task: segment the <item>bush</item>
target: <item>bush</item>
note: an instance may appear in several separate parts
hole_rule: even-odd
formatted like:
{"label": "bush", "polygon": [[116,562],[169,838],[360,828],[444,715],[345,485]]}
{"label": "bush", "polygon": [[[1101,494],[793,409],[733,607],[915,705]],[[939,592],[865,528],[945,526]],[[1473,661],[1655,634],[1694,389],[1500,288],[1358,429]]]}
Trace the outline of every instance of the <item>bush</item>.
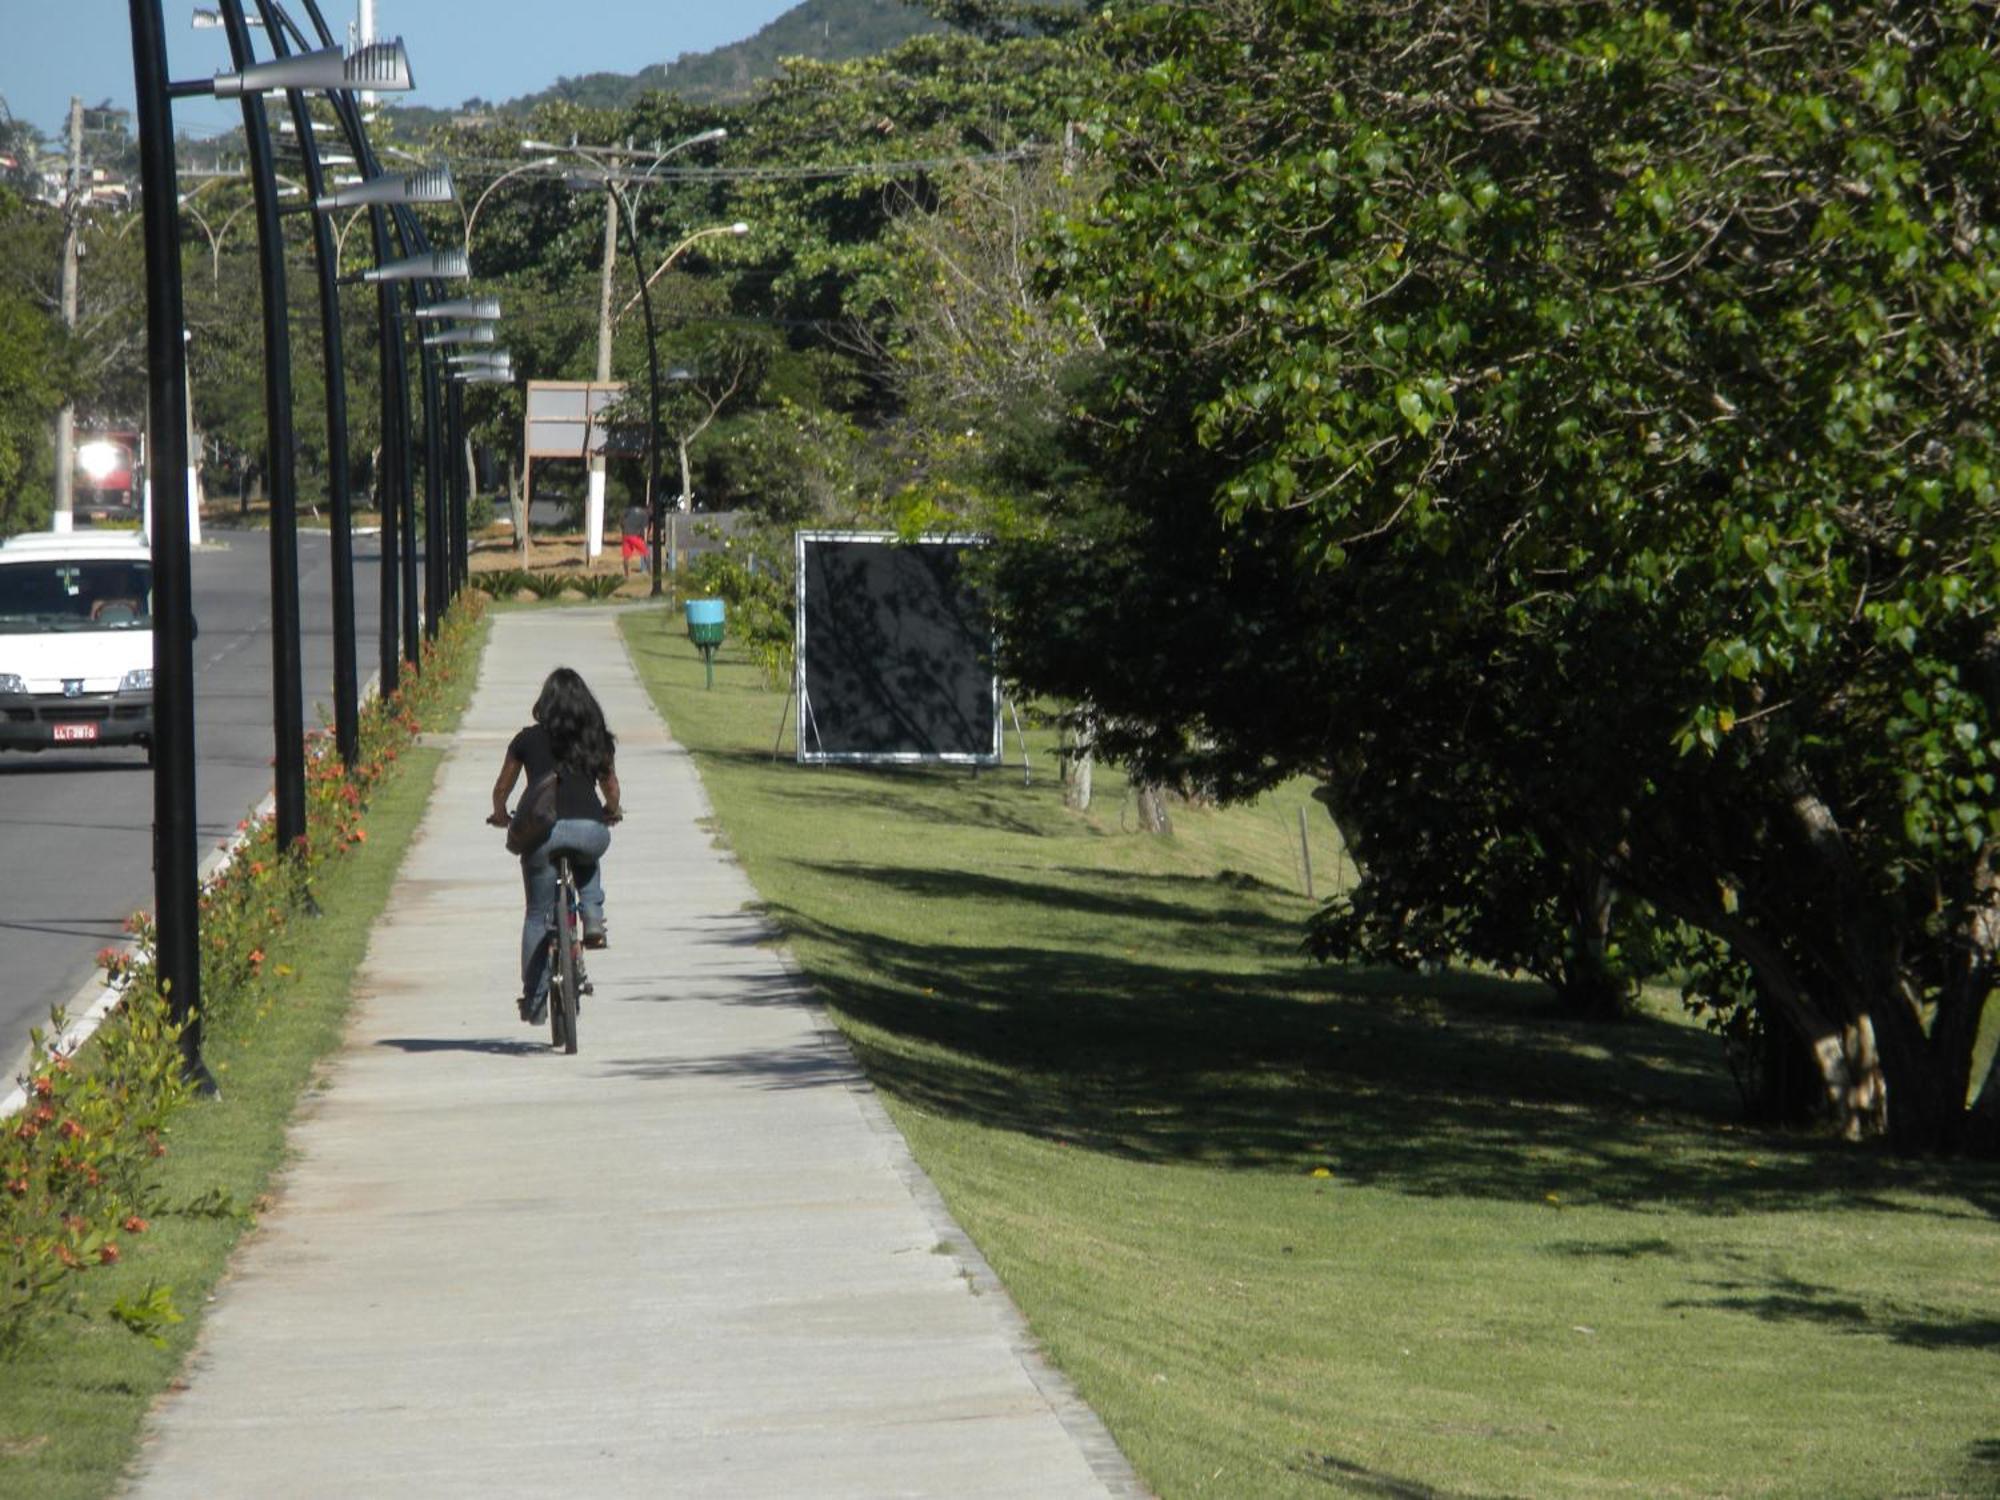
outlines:
{"label": "bush", "polygon": [[[136,986],[94,1036],[87,1059],[80,1059],[38,1029],[33,1035],[33,1061],[24,1085],[28,1103],[0,1135],[0,1352],[12,1349],[44,1319],[75,1307],[75,1280],[95,1267],[119,1261],[121,1237],[145,1233],[155,1209],[154,1162],[167,1153],[162,1138],[169,1116],[190,1094],[182,1076],[179,1035],[155,986]],[[170,1301],[157,1310],[162,1321],[172,1315]],[[127,1324],[148,1333],[145,1318]]]}
{"label": "bush", "polygon": [[619,574],[597,573],[580,573],[570,575],[565,586],[575,589],[590,600],[601,600],[614,596],[626,580]]}
{"label": "bush", "polygon": [[775,537],[753,533],[725,539],[720,549],[698,553],[686,571],[684,587],[687,597],[719,597],[728,605],[728,631],[758,665],[767,683],[775,688],[789,680],[792,671],[794,626],[792,552]]}

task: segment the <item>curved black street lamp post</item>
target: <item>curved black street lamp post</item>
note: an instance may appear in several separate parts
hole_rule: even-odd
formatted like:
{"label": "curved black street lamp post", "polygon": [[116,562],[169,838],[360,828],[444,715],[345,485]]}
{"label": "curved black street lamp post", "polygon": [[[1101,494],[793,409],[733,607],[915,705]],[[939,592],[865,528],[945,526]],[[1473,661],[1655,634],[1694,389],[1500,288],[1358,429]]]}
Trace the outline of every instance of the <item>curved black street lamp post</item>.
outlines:
{"label": "curved black street lamp post", "polygon": [[149,447],[153,501],[155,743],[153,848],[156,928],[155,962],[171,1015],[178,1027],[183,1071],[206,1094],[216,1090],[202,1059],[195,798],[194,664],[185,350],[174,133],[164,25],[158,0],[129,0],[148,294],[146,304]]}
{"label": "curved black street lamp post", "polygon": [[[447,355],[445,362],[445,423],[449,479],[446,490],[450,512],[448,521],[449,549],[446,597],[455,599],[469,579],[469,483],[465,465],[467,434],[461,381],[455,378],[463,356]],[[491,297],[466,297],[432,302],[417,312],[420,322],[453,321],[457,326],[426,336],[426,343],[436,347],[457,344],[491,345],[496,337],[490,323],[501,315],[500,301]],[[496,366],[507,362],[497,358],[488,362]]]}
{"label": "curved black street lamp post", "polygon": [[[293,422],[288,306],[274,154],[261,91],[246,87],[240,94],[257,217],[263,312],[265,409],[270,490],[269,543],[272,616],[271,630],[276,832],[279,850],[288,852],[306,833],[296,527],[296,446]],[[220,8],[234,66],[240,78],[255,62],[242,0],[221,0]]]}
{"label": "curved black street lamp post", "polygon": [[[658,435],[661,402],[656,323],[650,296],[650,281],[692,243],[716,233],[742,234],[748,226],[740,223],[697,232],[673,248],[656,271],[648,275],[642,260],[636,230],[636,198],[625,193],[622,183],[635,181],[641,194],[652,175],[668,159],[683,149],[724,139],[728,131],[717,127],[684,140],[655,155],[646,169],[624,178],[612,162],[630,159],[634,153],[528,139],[521,142],[523,150],[568,152],[592,163],[593,175],[582,180],[586,186],[603,185],[616,201],[626,229],[628,257],[640,282],[637,298],[641,303],[647,338],[649,399],[646,502],[652,538],[652,597],[663,593],[664,508],[658,485]],[[608,284],[605,291],[603,348],[608,348],[610,317]]]}
{"label": "curved black street lamp post", "polygon": [[[401,601],[401,517],[409,506],[410,484],[407,371],[400,305],[394,284],[385,280],[378,283],[377,294],[381,365],[380,398],[383,444],[377,470],[379,567],[378,590],[378,687],[383,696],[393,695],[400,687],[402,618]],[[391,262],[391,242],[388,210],[379,206],[370,208],[371,232],[378,267]]]}
{"label": "curved black street lamp post", "polygon": [[[425,559],[425,634],[434,637],[444,602],[443,569],[438,565],[444,554],[443,457],[438,370],[432,347],[420,340],[419,348],[425,427],[425,516],[428,535]],[[414,281],[412,309],[421,317],[424,298],[436,298],[435,284],[448,280],[461,280],[469,275],[469,263],[464,251],[433,251],[417,219],[405,208],[394,211],[399,233],[406,250],[414,250],[403,261],[366,274],[393,279]],[[414,518],[414,508],[406,503],[403,618],[406,660],[413,664],[418,660]]]}
{"label": "curved black street lamp post", "polygon": [[[338,295],[338,251],[329,219],[318,204],[326,189],[323,164],[305,92],[295,89],[286,93],[302,158],[308,198],[313,206],[313,233],[324,364],[330,535],[332,555],[331,584],[335,745],[344,765],[352,766],[358,757],[359,703],[345,361]],[[257,0],[259,13],[277,57],[290,56],[291,46],[273,0]]]}
{"label": "curved black street lamp post", "polygon": [[[215,1087],[202,1062],[196,831],[193,632],[185,349],[172,100],[204,94],[245,98],[246,128],[254,138],[263,122],[256,98],[265,90],[354,86],[408,88],[408,72],[400,42],[369,47],[349,58],[329,43],[325,50],[268,64],[248,65],[247,20],[240,0],[229,0],[224,17],[239,72],[194,83],[170,80],[161,0],[129,0],[147,273],[147,388],[154,484],[155,714],[154,837],[156,966],[180,1034],[184,1071],[206,1094]],[[277,708],[281,842],[288,830],[283,772],[288,742],[300,758],[298,831],[303,830],[301,709],[296,695],[288,717],[282,701]],[[263,132],[257,195],[262,199],[264,239],[275,251],[276,190],[267,132]],[[296,537],[276,535],[282,525],[274,494],[274,613],[283,614],[287,572],[284,555]],[[283,472],[291,460],[288,390],[284,422],[270,434],[273,475]],[[292,694],[297,695],[296,553],[290,562]],[[273,655],[278,698],[286,698],[281,640]],[[282,329],[283,298],[271,299],[266,279],[266,321],[275,301]]]}
{"label": "curved black street lamp post", "polygon": [[[402,619],[398,534],[400,514],[407,508],[410,489],[407,376],[399,303],[393,284],[385,278],[363,278],[376,281],[381,445],[374,480],[379,517],[378,650],[378,688],[386,697],[399,688],[402,654],[399,647]],[[335,91],[329,96],[343,135],[365,175],[378,178],[382,173],[351,91]],[[379,203],[369,205],[372,250],[378,269],[394,260],[388,207]],[[333,48],[337,43],[317,0],[301,0],[322,48]]]}
{"label": "curved black street lamp post", "polygon": [[465,454],[465,414],[461,388],[457,381],[446,380],[447,428],[453,444],[448,455],[450,476],[449,493],[450,512],[448,534],[450,539],[448,597],[455,600],[469,579],[469,479],[463,459]]}
{"label": "curved black street lamp post", "polygon": [[604,186],[619,199],[628,245],[628,257],[639,280],[648,359],[649,419],[647,438],[646,501],[652,535],[652,568],[651,595],[657,597],[663,592],[661,541],[663,533],[663,514],[658,487],[659,467],[658,438],[661,410],[661,383],[657,344],[657,330],[648,281],[640,252],[631,202],[614,179],[607,175]]}

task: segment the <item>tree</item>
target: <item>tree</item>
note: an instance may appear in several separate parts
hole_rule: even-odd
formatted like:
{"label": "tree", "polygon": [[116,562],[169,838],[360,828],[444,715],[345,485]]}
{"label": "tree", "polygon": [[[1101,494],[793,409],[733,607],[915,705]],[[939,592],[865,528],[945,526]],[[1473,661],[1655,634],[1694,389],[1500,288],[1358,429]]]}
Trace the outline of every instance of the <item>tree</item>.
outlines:
{"label": "tree", "polygon": [[[1083,579],[1118,588],[1141,677],[1179,684],[1121,732],[1132,752],[1246,789],[1291,768],[1317,769],[1365,861],[1364,893],[1333,920],[1348,951],[1392,951],[1412,932],[1444,933],[1474,956],[1520,965],[1524,948],[1588,958],[1580,933],[1615,948],[1607,888],[1710,937],[1750,973],[1768,1020],[1809,1042],[1850,1107],[1865,1098],[1877,1053],[1893,1139],[1906,1150],[2000,1147],[2000,1085],[1967,1109],[1975,1041],[2000,958],[2000,649],[1995,327],[2000,288],[1994,7],[1980,0],[1825,7],[1787,0],[1650,8],[1219,0],[1115,15],[1099,36],[1118,77],[1092,127],[1115,185],[1053,248],[1059,282],[1116,351],[1086,382],[1064,452],[1090,476],[1091,526],[1053,531],[1071,610]],[[1064,678],[1046,650],[1037,676],[1094,695],[1126,694],[1131,658]],[[1172,478],[1208,513],[1151,489]],[[1169,556],[1176,530],[1203,562]]]}
{"label": "tree", "polygon": [[683,510],[692,509],[694,490],[690,453],[729,404],[754,392],[769,356],[760,339],[738,332],[725,331],[705,341],[696,352],[679,363],[663,397],[661,415],[663,428],[675,446],[679,472],[678,507]]}
{"label": "tree", "polygon": [[54,416],[67,394],[67,352],[59,324],[10,287],[0,286],[0,535],[45,525],[52,503],[53,471],[50,438]]}
{"label": "tree", "polygon": [[[55,312],[34,295],[31,285],[11,278],[0,279],[0,536],[45,525],[53,505],[52,429],[55,413],[77,388],[72,346]],[[34,213],[4,188],[0,188],[0,250],[17,248],[25,236],[39,240],[45,227],[29,221]]]}

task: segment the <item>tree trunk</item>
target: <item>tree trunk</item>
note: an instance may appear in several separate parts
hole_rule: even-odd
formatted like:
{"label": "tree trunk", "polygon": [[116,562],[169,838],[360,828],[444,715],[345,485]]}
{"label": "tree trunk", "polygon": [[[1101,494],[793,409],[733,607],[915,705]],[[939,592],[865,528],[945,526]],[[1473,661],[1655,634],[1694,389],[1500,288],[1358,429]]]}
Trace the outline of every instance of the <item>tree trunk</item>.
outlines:
{"label": "tree trunk", "polygon": [[1144,832],[1156,835],[1169,835],[1173,832],[1170,814],[1167,807],[1165,790],[1158,783],[1137,783],[1135,788],[1140,826]]}
{"label": "tree trunk", "polygon": [[1090,807],[1093,788],[1094,753],[1087,744],[1073,743],[1064,760],[1064,802],[1066,807],[1076,811],[1087,811]]}
{"label": "tree trunk", "polygon": [[1091,803],[1094,760],[1092,744],[1092,717],[1084,712],[1073,721],[1064,723],[1061,756],[1061,777],[1065,807],[1075,811],[1087,811]]}
{"label": "tree trunk", "polygon": [[1569,918],[1566,948],[1560,972],[1553,981],[1561,1006],[1576,1019],[1596,1021],[1623,1020],[1630,1014],[1632,983],[1619,972],[1609,957],[1611,920],[1614,908],[1614,885],[1600,870],[1572,863],[1565,895]]}
{"label": "tree trunk", "polygon": [[1996,1052],[1967,1116],[1965,1143],[1968,1153],[1986,1159],[2000,1158],[2000,1052]]}
{"label": "tree trunk", "polygon": [[1311,794],[1326,810],[1340,837],[1344,854],[1354,868],[1357,883],[1366,876],[1364,825],[1356,814],[1349,791],[1350,778],[1358,779],[1361,769],[1358,756],[1350,756],[1347,764],[1330,766],[1322,774],[1322,778]]}
{"label": "tree trunk", "polygon": [[1772,1017],[1757,1027],[1743,1058],[1748,1076],[1745,1087],[1747,1111],[1753,1119],[1764,1124],[1798,1126],[1809,1124],[1818,1114],[1824,1099],[1824,1076],[1815,1051],[1791,1027]]}
{"label": "tree trunk", "polygon": [[1819,1064],[1827,1099],[1843,1139],[1854,1142],[1883,1135],[1889,1126],[1888,1096],[1871,1017],[1864,1014],[1858,1020],[1814,1041],[1813,1052]]}
{"label": "tree trunk", "polygon": [[511,457],[508,462],[507,483],[510,510],[515,530],[515,544],[523,566],[527,566],[529,549],[527,504],[522,491],[518,467]]}

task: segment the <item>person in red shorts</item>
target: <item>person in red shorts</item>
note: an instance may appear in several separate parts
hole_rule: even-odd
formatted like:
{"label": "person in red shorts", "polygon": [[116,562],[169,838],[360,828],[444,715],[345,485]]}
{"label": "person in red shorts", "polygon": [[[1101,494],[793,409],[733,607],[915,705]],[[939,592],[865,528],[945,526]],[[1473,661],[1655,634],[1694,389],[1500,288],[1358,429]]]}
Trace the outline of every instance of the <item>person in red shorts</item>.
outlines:
{"label": "person in red shorts", "polygon": [[647,514],[643,506],[633,503],[623,513],[621,562],[625,575],[630,576],[633,560],[637,558],[642,570],[649,564],[650,554],[646,538]]}

